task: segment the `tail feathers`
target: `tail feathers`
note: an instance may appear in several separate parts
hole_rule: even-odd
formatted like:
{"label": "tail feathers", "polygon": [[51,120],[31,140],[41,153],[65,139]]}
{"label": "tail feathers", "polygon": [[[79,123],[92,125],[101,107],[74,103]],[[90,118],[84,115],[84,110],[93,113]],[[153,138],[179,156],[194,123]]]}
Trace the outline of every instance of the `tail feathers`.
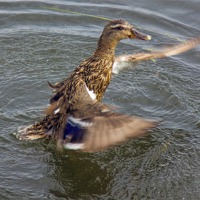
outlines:
{"label": "tail feathers", "polygon": [[19,127],[17,131],[17,133],[15,133],[15,136],[20,140],[35,140],[47,137],[47,135],[50,135],[51,133],[51,131],[50,131],[46,133],[43,131],[37,131],[31,128],[33,126],[21,126],[23,127]]}
{"label": "tail feathers", "polygon": [[53,133],[52,129],[57,125],[59,117],[59,114],[51,116],[49,116],[47,115],[44,119],[40,121],[35,123],[35,124],[29,126],[25,126],[19,127],[17,132],[16,135],[18,139],[23,140],[34,140],[42,138],[46,138],[53,137]]}

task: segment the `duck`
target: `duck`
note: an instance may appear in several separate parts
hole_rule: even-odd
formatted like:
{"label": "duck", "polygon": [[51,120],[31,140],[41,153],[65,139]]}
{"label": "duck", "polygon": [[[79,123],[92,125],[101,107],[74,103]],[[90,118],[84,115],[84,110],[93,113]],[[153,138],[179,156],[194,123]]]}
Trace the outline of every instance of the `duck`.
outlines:
{"label": "duck", "polygon": [[48,82],[49,86],[53,89],[53,94],[49,101],[49,105],[46,110],[46,114],[42,120],[26,127],[19,127],[17,136],[21,140],[34,140],[43,138],[56,140],[58,149],[68,148],[66,149],[74,149],[89,152],[101,151],[126,141],[131,138],[136,138],[142,136],[150,130],[156,127],[159,123],[158,121],[120,113],[117,111],[116,107],[103,103],[102,100],[106,90],[112,78],[113,74],[118,73],[120,68],[120,63],[125,61],[129,62],[133,62],[172,55],[192,48],[198,43],[200,39],[187,42],[176,47],[176,51],[170,54],[175,47],[168,48],[161,52],[144,53],[125,55],[115,57],[115,50],[119,42],[124,39],[151,40],[151,36],[140,32],[132,25],[126,21],[121,19],[116,19],[108,22],[104,28],[98,41],[96,50],[92,55],[81,62],[67,78],[54,84]]}

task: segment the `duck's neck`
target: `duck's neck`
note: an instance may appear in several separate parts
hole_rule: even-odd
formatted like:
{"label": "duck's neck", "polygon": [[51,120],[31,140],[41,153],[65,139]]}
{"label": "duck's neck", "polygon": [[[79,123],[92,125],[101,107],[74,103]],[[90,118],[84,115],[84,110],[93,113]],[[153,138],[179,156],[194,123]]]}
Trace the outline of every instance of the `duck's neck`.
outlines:
{"label": "duck's neck", "polygon": [[118,41],[105,36],[102,34],[98,42],[97,48],[94,54],[96,56],[106,58],[114,58],[115,52],[116,47],[118,43]]}

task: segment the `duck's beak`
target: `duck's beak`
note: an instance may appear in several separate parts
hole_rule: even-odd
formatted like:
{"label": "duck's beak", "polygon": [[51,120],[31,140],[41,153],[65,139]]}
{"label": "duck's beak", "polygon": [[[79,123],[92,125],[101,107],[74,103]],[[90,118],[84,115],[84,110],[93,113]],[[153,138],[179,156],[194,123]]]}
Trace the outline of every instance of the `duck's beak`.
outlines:
{"label": "duck's beak", "polygon": [[151,36],[149,35],[144,34],[133,28],[131,31],[131,33],[130,38],[134,38],[142,40],[151,40]]}

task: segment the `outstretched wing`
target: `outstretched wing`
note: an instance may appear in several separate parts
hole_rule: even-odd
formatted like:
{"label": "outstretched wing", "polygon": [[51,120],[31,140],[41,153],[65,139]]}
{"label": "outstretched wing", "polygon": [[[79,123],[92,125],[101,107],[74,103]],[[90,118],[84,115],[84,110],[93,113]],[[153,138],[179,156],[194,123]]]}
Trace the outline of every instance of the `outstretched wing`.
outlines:
{"label": "outstretched wing", "polygon": [[150,129],[154,127],[158,124],[157,121],[147,119],[143,119],[138,117],[134,117],[114,112],[112,107],[100,103],[96,103],[89,106],[86,105],[84,109],[79,112],[79,109],[74,113],[68,117],[63,134],[64,145],[65,147],[74,149],[75,148],[81,149],[84,151],[91,152],[103,150],[108,148],[111,146],[116,145],[125,141],[130,138],[133,138],[141,136]]}
{"label": "outstretched wing", "polygon": [[[77,149],[81,149],[85,151],[91,152],[103,150],[117,144],[121,143],[125,141],[129,138],[133,138],[138,137],[142,135],[148,130],[156,126],[157,122],[152,120],[144,119],[137,117],[133,117],[115,112],[115,110],[111,106],[100,103],[95,100],[88,89],[84,81],[79,79],[80,80],[73,80],[73,89],[69,84],[66,88],[66,91],[63,91],[63,95],[62,100],[58,101],[58,105],[56,108],[60,114],[60,118],[57,127],[53,132],[54,137],[57,138],[58,142],[59,148],[63,145],[67,148]],[[72,95],[70,95],[69,88],[73,90]]]}
{"label": "outstretched wing", "polygon": [[158,124],[156,121],[129,116],[117,113],[106,113],[105,115],[99,116],[94,117],[92,121],[92,126],[89,127],[86,132],[84,139],[84,151],[92,152],[97,151],[103,150],[108,148],[111,146],[116,145],[125,141],[130,138],[134,138],[139,137],[145,134],[149,129],[153,128]]}
{"label": "outstretched wing", "polygon": [[198,37],[186,41],[179,44],[164,48],[158,51],[155,51],[147,53],[142,53],[123,55],[119,56],[115,58],[115,61],[113,65],[113,73],[116,74],[121,70],[127,67],[125,66],[127,65],[123,65],[124,62],[136,62],[153,59],[162,58],[171,56],[179,54],[189,50],[195,47],[200,44],[200,37]]}

